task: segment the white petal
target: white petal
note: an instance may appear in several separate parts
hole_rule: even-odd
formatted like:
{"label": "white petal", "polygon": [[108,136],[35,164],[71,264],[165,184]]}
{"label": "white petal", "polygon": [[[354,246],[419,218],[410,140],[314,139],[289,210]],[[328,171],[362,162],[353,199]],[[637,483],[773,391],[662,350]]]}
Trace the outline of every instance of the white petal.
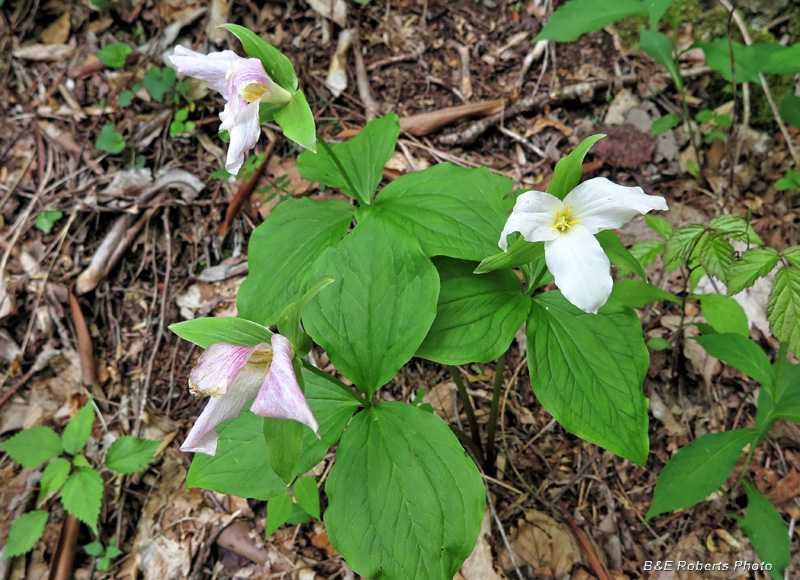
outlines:
{"label": "white petal", "polygon": [[546,241],[554,239],[558,233],[553,229],[557,212],[563,211],[564,203],[548,193],[536,191],[530,191],[522,194],[518,197],[513,210],[501,234],[499,245],[503,250],[507,250],[507,236],[513,232],[520,232],[525,240],[531,242]]}
{"label": "white petal", "polygon": [[245,154],[256,145],[261,132],[259,120],[259,101],[247,104],[235,117],[234,112],[237,108],[237,101],[245,102],[234,95],[226,105],[224,113],[219,116],[223,121],[221,127],[229,129],[230,139],[226,162],[226,170],[234,176],[238,173],[244,161]]}
{"label": "white petal", "polygon": [[179,45],[175,47],[174,54],[167,57],[180,73],[205,81],[214,90],[221,93],[227,100],[228,94],[226,87],[227,74],[233,64],[243,59],[230,50],[212,53],[207,55],[190,50]]}
{"label": "white petal", "polygon": [[606,302],[612,290],[613,283],[610,273],[610,261],[590,231],[580,225],[575,225],[554,240],[545,242],[545,260],[548,268],[555,278],[555,282],[567,300],[585,312],[596,313]]}
{"label": "white petal", "polygon": [[260,416],[265,417],[296,420],[312,429],[319,439],[319,425],[312,413],[297,381],[292,364],[292,349],[289,340],[275,333],[272,337],[273,361],[269,373],[250,410]]}
{"label": "white petal", "polygon": [[223,394],[227,392],[238,375],[243,369],[248,359],[254,351],[264,347],[270,348],[266,343],[253,347],[239,346],[224,343],[215,343],[208,347],[199,358],[196,366],[192,369],[189,379],[189,387],[194,394],[206,396]]}
{"label": "white petal", "polygon": [[565,197],[564,204],[572,210],[574,219],[593,234],[605,229],[619,228],[639,213],[643,214],[653,210],[668,210],[667,202],[663,197],[647,195],[640,187],[629,187],[618,185],[603,177],[597,177],[580,184]]}

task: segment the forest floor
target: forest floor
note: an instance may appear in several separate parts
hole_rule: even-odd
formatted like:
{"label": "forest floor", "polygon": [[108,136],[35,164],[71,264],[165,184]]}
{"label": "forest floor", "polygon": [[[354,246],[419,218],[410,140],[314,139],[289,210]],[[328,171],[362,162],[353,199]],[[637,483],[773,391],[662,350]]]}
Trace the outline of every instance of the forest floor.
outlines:
{"label": "forest floor", "polygon": [[[82,526],[74,561],[74,578],[353,578],[353,573],[330,545],[321,521],[285,526],[264,541],[265,504],[183,486],[191,458],[178,447],[205,403],[189,394],[186,378],[201,351],[168,331],[169,324],[201,316],[235,316],[235,294],[245,275],[248,234],[287,196],[326,198],[336,195],[302,179],[295,168],[298,151],[269,126],[255,152],[271,151],[263,168],[238,181],[220,176],[226,146],[217,138],[219,96],[197,83],[179,84],[163,73],[165,57],[176,43],[201,51],[240,49],[237,39],[215,27],[233,21],[259,33],[292,59],[321,131],[333,139],[359,131],[374,110],[406,118],[395,155],[385,169],[386,180],[444,161],[470,167],[485,166],[512,179],[516,189],[545,189],[555,163],[590,133],[609,133],[589,154],[583,171],[666,197],[672,224],[701,223],[724,212],[747,217],[766,244],[780,249],[800,243],[797,197],[773,187],[793,161],[757,86],[753,86],[751,127],[736,125],[741,151],[731,184],[727,145],[720,139],[702,145],[697,177],[686,171],[695,154],[682,127],[651,138],[652,120],[682,107],[664,70],[633,47],[630,22],[585,35],[575,42],[538,47],[531,42],[551,9],[548,2],[394,0],[361,5],[327,0],[275,2],[113,0],[106,9],[78,0],[6,1],[0,19],[0,255],[0,439],[38,423],[60,429],[91,394],[102,414],[86,453],[99,466],[107,442],[126,433],[165,441],[145,472],[123,477],[103,472],[106,489],[98,538],[105,544],[115,538],[124,553],[103,573],[80,547],[96,538]],[[644,469],[566,433],[535,400],[519,338],[505,361],[497,478],[486,479],[492,502],[475,553],[459,574],[466,580],[505,578],[733,578],[732,572],[645,572],[647,561],[757,562],[749,542],[727,514],[743,506],[741,489],[732,499],[720,493],[697,506],[643,523],[659,471],[676,450],[700,435],[754,424],[756,385],[688,341],[682,354],[653,350],[645,390],[651,406],[649,461]],[[800,518],[800,429],[782,421],[756,452],[749,467],[752,478],[790,523]],[[422,388],[438,415],[457,423],[455,386],[444,367],[415,358],[381,394],[384,399],[409,400]],[[55,548],[65,512],[51,497],[43,507],[52,514],[43,539],[28,556],[0,561],[0,579],[43,579],[67,557]],[[0,545],[14,519],[34,505],[37,469],[24,469],[0,454]],[[731,111],[730,97],[696,51],[689,51],[683,64],[690,110]],[[677,305],[661,302],[638,311],[646,337],[673,337],[680,319]],[[495,364],[462,367],[482,425],[487,421]],[[339,58],[347,87],[335,98],[325,83],[343,29],[350,29],[365,62],[359,72],[352,49]],[[678,35],[682,47],[728,15],[698,8]],[[751,293],[753,335],[773,358],[778,350],[764,323],[765,296]],[[120,41],[134,49],[121,67],[112,69],[96,59],[98,49]],[[648,269],[651,283],[679,294],[684,272],[665,273],[660,260]],[[538,105],[494,121],[479,132],[476,123],[532,94],[542,95]],[[778,39],[787,32],[794,3],[763,16]],[[99,152],[95,141],[109,122],[124,139],[117,153]],[[656,236],[638,218],[618,232],[626,245]],[[800,537],[793,531],[793,573],[800,576]],[[324,481],[333,453],[313,472]],[[444,109],[475,103],[469,115]],[[691,300],[686,309],[690,322],[698,312]],[[244,202],[239,211],[228,211],[236,197]],[[767,578],[750,570],[740,577]]]}

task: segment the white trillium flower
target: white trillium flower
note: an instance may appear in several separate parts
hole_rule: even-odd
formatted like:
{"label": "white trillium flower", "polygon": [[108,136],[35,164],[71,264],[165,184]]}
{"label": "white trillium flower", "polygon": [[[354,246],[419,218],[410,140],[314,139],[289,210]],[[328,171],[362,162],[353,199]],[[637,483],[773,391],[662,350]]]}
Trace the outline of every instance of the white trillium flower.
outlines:
{"label": "white trillium flower", "polygon": [[210,345],[200,357],[197,366],[190,372],[189,385],[191,393],[200,396],[207,396],[210,400],[189,433],[180,450],[187,452],[197,452],[215,456],[218,438],[216,427],[227,419],[238,416],[245,405],[252,401],[251,411],[259,416],[295,420],[311,428],[319,438],[318,423],[312,413],[297,381],[292,363],[292,349],[289,339],[274,333],[271,338],[271,344],[263,343],[250,347],[219,343]]}
{"label": "white trillium flower", "polygon": [[206,55],[176,45],[174,54],[168,57],[179,72],[207,82],[210,88],[220,93],[228,101],[220,115],[220,130],[228,130],[230,138],[226,161],[226,170],[230,173],[236,175],[243,164],[245,153],[254,147],[260,135],[259,110],[260,103],[286,104],[292,99],[291,93],[279,86],[266,72],[260,60],[255,58],[243,58],[228,50],[212,53]]}
{"label": "white trillium flower", "polygon": [[588,180],[571,190],[563,200],[545,192],[531,191],[521,194],[502,232],[499,245],[506,252],[508,247],[506,236],[517,231],[529,242],[544,242],[546,265],[555,278],[555,282],[567,300],[585,312],[594,313],[607,301],[613,286],[609,260],[594,235],[602,230],[619,228],[639,213],[669,209],[664,197],[647,195],[641,188],[620,186],[603,177]]}

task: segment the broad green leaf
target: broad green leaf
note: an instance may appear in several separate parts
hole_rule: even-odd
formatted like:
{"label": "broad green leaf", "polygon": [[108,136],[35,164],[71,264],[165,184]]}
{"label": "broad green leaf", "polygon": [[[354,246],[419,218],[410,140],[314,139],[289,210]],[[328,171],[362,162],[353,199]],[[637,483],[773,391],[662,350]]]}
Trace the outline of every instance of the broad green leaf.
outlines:
{"label": "broad green leaf", "polygon": [[162,68],[156,66],[148,69],[144,76],[144,85],[148,93],[159,103],[163,102],[165,95],[176,83],[177,74],[174,69],[167,67]]}
{"label": "broad green leaf", "polygon": [[[222,423],[216,430],[220,436],[216,456],[195,454],[187,476],[186,487],[200,487],[231,495],[262,500],[267,500],[284,490],[286,485],[274,472],[268,462],[266,445],[263,434],[263,420],[249,411],[243,411],[238,417]],[[304,369],[302,373],[306,387],[305,394],[309,405],[320,426],[321,441],[308,429],[304,430],[303,451],[298,468],[304,472],[310,470],[322,460],[331,445],[335,444],[359,403],[357,399],[347,396],[327,378]]]}
{"label": "broad green leaf", "polygon": [[312,298],[327,286],[334,282],[333,278],[323,277],[321,280],[309,288],[302,297],[288,305],[282,312],[278,320],[278,333],[289,339],[295,351],[300,356],[305,356],[310,350],[312,346],[310,337],[302,330],[301,319],[306,307]]}
{"label": "broad green leaf", "polygon": [[475,274],[483,274],[499,270],[517,267],[530,263],[544,256],[544,242],[529,242],[520,237],[518,240],[510,245],[507,252],[499,252],[488,257],[483,260],[474,271]]}
{"label": "broad green leaf", "polygon": [[88,555],[95,556],[101,556],[105,552],[105,548],[101,542],[92,542],[84,546],[84,550]]}
{"label": "broad green leaf", "polygon": [[[766,72],[772,58],[773,53],[782,51],[786,48],[774,43],[758,43],[750,45],[746,45],[733,41],[733,53],[735,64],[736,83],[753,82],[759,82],[759,73]],[[732,81],[732,71],[729,42],[728,38],[719,38],[706,42],[697,42],[693,45],[700,48],[704,51],[708,66],[717,72],[728,82]],[[776,68],[780,68],[780,64],[776,64]]]}
{"label": "broad green leaf", "polygon": [[302,453],[304,432],[310,429],[297,421],[288,419],[264,418],[262,427],[267,453],[267,460],[272,470],[288,485],[298,473],[297,468]]}
{"label": "broad green leaf", "polygon": [[237,300],[239,316],[267,326],[275,324],[284,308],[301,296],[311,268],[326,249],[335,245],[347,234],[353,217],[353,207],[339,200],[317,201],[304,198],[286,200],[275,207],[269,217],[252,232],[248,248],[249,273],[239,290]]}
{"label": "broad green leaf", "polygon": [[779,409],[793,407],[795,407],[800,404],[800,364],[793,364],[787,363],[783,365],[783,371],[780,377],[776,378],[775,396],[776,404]]}
{"label": "broad green leaf", "polygon": [[800,268],[800,245],[796,246],[793,246],[786,249],[782,252],[782,256],[791,264],[799,268]]}
{"label": "broad green leaf", "polygon": [[276,48],[265,41],[248,29],[234,24],[224,24],[219,27],[227,30],[239,38],[246,53],[250,56],[261,60],[266,73],[283,88],[293,94],[298,88],[297,76],[290,60]]}
{"label": "broad green leaf", "polygon": [[748,244],[763,245],[763,240],[757,235],[748,221],[738,216],[730,215],[722,215],[712,219],[709,223],[709,228],[724,233],[728,237]]}
{"label": "broad green leaf", "polygon": [[293,492],[296,502],[309,514],[318,519],[321,518],[319,494],[316,481],[313,477],[298,477],[293,486]]}
{"label": "broad green leaf", "polygon": [[788,409],[781,411],[776,412],[775,416],[778,418],[786,419],[800,424],[800,407],[796,407],[794,408]]}
{"label": "broad green leaf", "polygon": [[650,19],[650,29],[656,29],[658,22],[666,12],[673,0],[644,0],[644,3],[648,11]]}
{"label": "broad green leaf", "polygon": [[125,474],[132,474],[144,470],[152,460],[162,441],[144,439],[132,436],[122,436],[113,442],[106,455],[105,463],[108,468],[118,473]]}
{"label": "broad green leaf", "polygon": [[800,351],[800,270],[793,267],[784,267],[778,271],[773,282],[773,286],[767,303],[767,316],[772,334],[780,341],[787,343],[789,349],[797,355]]}
{"label": "broad green leaf", "polygon": [[40,492],[37,500],[37,504],[42,502],[49,494],[61,488],[69,475],[71,469],[71,465],[70,461],[62,457],[58,457],[48,464],[43,471],[40,480]]}
{"label": "broad green leaf", "polygon": [[72,458],[72,465],[76,467],[91,467],[91,465],[87,459],[82,455],[77,455]]}
{"label": "broad green leaf", "polygon": [[723,238],[721,234],[709,234],[700,248],[699,257],[699,261],[709,275],[711,275],[726,283],[733,259],[734,250],[730,243]]}
{"label": "broad green leaf", "polygon": [[692,337],[702,345],[708,354],[734,367],[759,383],[770,392],[774,392],[774,382],[771,364],[767,356],[758,344],[741,334],[726,333]]}
{"label": "broad green leaf", "polygon": [[[774,184],[776,191],[783,191],[800,187],[800,172],[796,172],[791,170],[787,170],[786,174]],[[800,107],[800,97],[798,97],[798,107]]]}
{"label": "broad green leaf", "polygon": [[[369,122],[356,136],[345,142],[328,146],[341,164],[341,169],[326,147],[321,145],[316,154],[305,152],[298,156],[297,169],[304,178],[310,181],[320,181],[341,191],[346,195],[355,199],[363,206],[370,205],[376,190],[383,176],[383,168],[392,155],[399,135],[399,120],[396,114],[391,114]],[[346,174],[351,183],[347,182]]]}
{"label": "broad green leaf", "polygon": [[625,268],[633,272],[646,281],[647,276],[642,265],[622,243],[616,233],[612,230],[604,230],[595,235],[596,238],[613,265]]}
{"label": "broad green leaf", "polygon": [[[664,242],[657,240],[644,240],[635,244],[630,248],[630,252],[639,262],[644,268],[655,262],[659,255],[663,253],[666,247]],[[622,268],[619,274],[622,275],[628,273],[627,269]]]}
{"label": "broad green leaf", "polygon": [[770,576],[775,580],[783,580],[784,572],[790,563],[791,553],[791,542],[785,522],[776,508],[757,488],[745,480],[743,484],[748,498],[747,514],[743,517],[735,516],[739,526],[748,537],[760,560],[766,564],[771,564]]}
{"label": "broad green leaf", "polygon": [[103,479],[92,467],[83,467],[72,473],[63,486],[61,497],[61,502],[65,510],[89,526],[95,534],[99,533],[97,527],[103,495]]}
{"label": "broad green leaf", "polygon": [[647,224],[651,229],[667,241],[671,237],[674,229],[672,224],[664,218],[656,215],[652,215],[648,213],[644,217]]}
{"label": "broad green leaf", "polygon": [[371,397],[377,388],[387,383],[414,354],[422,343],[435,317],[439,286],[437,270],[420,248],[416,240],[379,215],[362,221],[335,250],[329,250],[321,259],[312,275],[317,279],[326,275],[336,280],[309,303],[303,319],[305,329],[314,340],[324,348],[337,370]]}
{"label": "broad green leaf", "polygon": [[678,115],[670,113],[661,117],[653,122],[651,129],[651,136],[658,136],[676,127],[682,123],[683,119]]}
{"label": "broad green leaf", "polygon": [[427,169],[402,176],[382,189],[375,201],[375,211],[380,211],[380,216],[389,220],[418,239],[423,250],[427,256],[443,255],[455,258],[479,261],[497,252],[501,232],[508,218],[503,208],[502,197],[511,191],[511,181],[507,177],[494,174],[485,168],[475,169],[466,169],[447,163],[442,163]]}
{"label": "broad green leaf", "polygon": [[789,94],[782,98],[779,110],[781,118],[784,122],[796,128],[800,128],[800,96]]}
{"label": "broad green leaf", "polygon": [[752,429],[738,429],[731,431],[716,433],[710,433],[696,439],[682,448],[668,461],[659,475],[654,493],[653,501],[645,519],[646,521],[659,514],[691,506],[703,500],[716,490],[727,480],[739,458],[744,447],[753,440],[756,432]]}
{"label": "broad green leaf", "polygon": [[270,499],[267,503],[267,514],[265,526],[265,538],[267,538],[281,526],[286,523],[292,512],[293,506],[292,500],[290,496],[287,492],[283,492]]}
{"label": "broad green leaf", "polygon": [[11,457],[15,461],[24,467],[37,467],[62,453],[63,449],[62,441],[53,429],[38,425],[24,430],[5,441],[0,445]]}
{"label": "broad green leaf", "polygon": [[769,74],[795,74],[800,73],[800,43],[796,43],[790,46],[784,46],[774,43],[765,43],[765,52],[769,52],[769,60],[763,67],[763,72]]}
{"label": "broad green leaf", "polygon": [[285,137],[307,149],[313,154],[317,152],[316,127],[313,113],[302,90],[297,89],[294,93],[291,101],[284,106],[273,111],[271,116],[282,129]]}
{"label": "broad green leaf", "polygon": [[132,50],[126,43],[118,42],[107,45],[98,51],[96,55],[98,59],[108,66],[114,68],[122,67],[126,62],[127,57],[131,54]]}
{"label": "broad green leaf", "polygon": [[705,295],[693,296],[701,301],[702,313],[717,333],[735,333],[749,338],[749,326],[747,317],[741,305],[733,298],[718,294],[709,294]]}
{"label": "broad green leaf", "polygon": [[62,437],[64,451],[72,455],[79,453],[85,446],[91,434],[92,427],[95,418],[95,414],[90,399],[76,414],[65,427]]}
{"label": "broad green leaf", "polygon": [[169,325],[169,329],[180,337],[205,349],[216,343],[226,343],[241,346],[254,346],[263,342],[270,343],[272,332],[267,328],[257,323],[241,318],[224,317],[220,318],[206,317]]}
{"label": "broad green leaf", "polygon": [[703,225],[695,224],[691,224],[682,227],[670,237],[667,243],[665,253],[663,259],[666,272],[671,272],[685,264],[691,254],[698,244],[706,229]]}
{"label": "broad green leaf", "polygon": [[639,0],[570,0],[555,11],[534,41],[545,40],[553,40],[561,42],[569,42],[588,32],[598,30],[627,16],[635,14],[648,14],[648,7]]}
{"label": "broad green leaf", "polygon": [[623,305],[635,308],[641,308],[646,305],[664,300],[680,303],[680,301],[671,293],[650,284],[642,280],[631,279],[618,281],[614,285],[609,299]]}
{"label": "broad green leaf", "polygon": [[648,451],[648,402],[642,392],[642,386],[649,363],[649,356],[642,338],[641,323],[633,310],[609,303],[601,309],[599,314],[587,314],[569,303],[559,291],[541,294],[534,300],[527,327],[527,355],[532,386],[537,398],[565,429],[576,435],[641,465],[645,463]]}
{"label": "broad green leaf", "polygon": [[455,365],[494,360],[507,350],[515,335],[526,319],[530,308],[530,300],[524,292],[519,278],[510,270],[502,270],[483,275],[474,275],[475,263],[441,257],[432,259],[438,271],[441,285],[437,307],[436,317],[425,339],[416,354],[421,357],[444,364]]}
{"label": "broad green leaf", "polygon": [[364,577],[391,580],[423,579],[428,580],[450,580],[472,550],[478,535],[484,510],[484,487],[476,465],[466,455],[447,424],[438,417],[411,405],[398,402],[382,402],[356,415],[344,434],[337,450],[335,463],[326,483],[329,506],[324,515],[325,525],[332,544],[358,574]]}
{"label": "broad green leaf", "polygon": [[727,287],[728,296],[741,292],[745,289],[751,287],[757,279],[767,275],[777,264],[779,260],[779,253],[771,247],[756,247],[748,250],[743,253],[731,264],[728,276]]}
{"label": "broad green leaf", "polygon": [[[551,182],[546,191],[558,198],[563,200],[566,195],[579,184],[582,174],[582,165],[586,154],[591,146],[597,141],[605,136],[605,134],[597,134],[586,138],[569,154],[557,162]],[[593,0],[580,0],[584,4],[590,4],[594,7],[609,3],[605,0],[601,1]],[[612,2],[612,4],[625,4],[628,0],[621,2]],[[576,2],[573,0],[564,7]],[[560,8],[557,13],[564,9]]]}
{"label": "broad green leaf", "polygon": [[672,43],[669,38],[665,34],[654,29],[650,30],[645,29],[641,31],[640,43],[643,50],[652,58],[666,69],[679,91],[682,90],[683,84],[680,71],[676,62],[673,56],[673,48]]}
{"label": "broad green leaf", "polygon": [[10,529],[6,543],[4,557],[9,558],[22,555],[26,553],[32,549],[38,540],[42,537],[49,516],[48,511],[36,510],[25,513],[16,519]]}
{"label": "broad green leaf", "polygon": [[647,347],[653,350],[663,350],[672,349],[673,345],[665,339],[660,337],[653,337],[646,342]]}

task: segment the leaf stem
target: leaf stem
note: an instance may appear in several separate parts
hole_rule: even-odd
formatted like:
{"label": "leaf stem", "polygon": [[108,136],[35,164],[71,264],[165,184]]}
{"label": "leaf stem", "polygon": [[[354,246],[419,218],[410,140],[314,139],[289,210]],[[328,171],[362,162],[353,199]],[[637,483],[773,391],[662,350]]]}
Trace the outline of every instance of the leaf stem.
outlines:
{"label": "leaf stem", "polygon": [[496,474],[496,463],[495,436],[498,418],[499,404],[502,387],[505,364],[505,352],[498,357],[495,373],[490,413],[487,429],[487,443],[486,462],[484,466],[484,470],[488,475],[493,476]]}
{"label": "leaf stem", "polygon": [[332,148],[325,140],[321,134],[317,131],[317,140],[325,151],[330,157],[345,180],[352,193],[352,197],[357,197],[358,191],[356,188],[349,175],[341,163],[338,157],[335,153]]}
{"label": "leaf stem", "polygon": [[463,380],[457,367],[447,364],[447,368],[450,373],[457,388],[462,404],[467,415],[470,428],[470,433],[472,441],[475,447],[482,453],[483,449],[476,417]]}

